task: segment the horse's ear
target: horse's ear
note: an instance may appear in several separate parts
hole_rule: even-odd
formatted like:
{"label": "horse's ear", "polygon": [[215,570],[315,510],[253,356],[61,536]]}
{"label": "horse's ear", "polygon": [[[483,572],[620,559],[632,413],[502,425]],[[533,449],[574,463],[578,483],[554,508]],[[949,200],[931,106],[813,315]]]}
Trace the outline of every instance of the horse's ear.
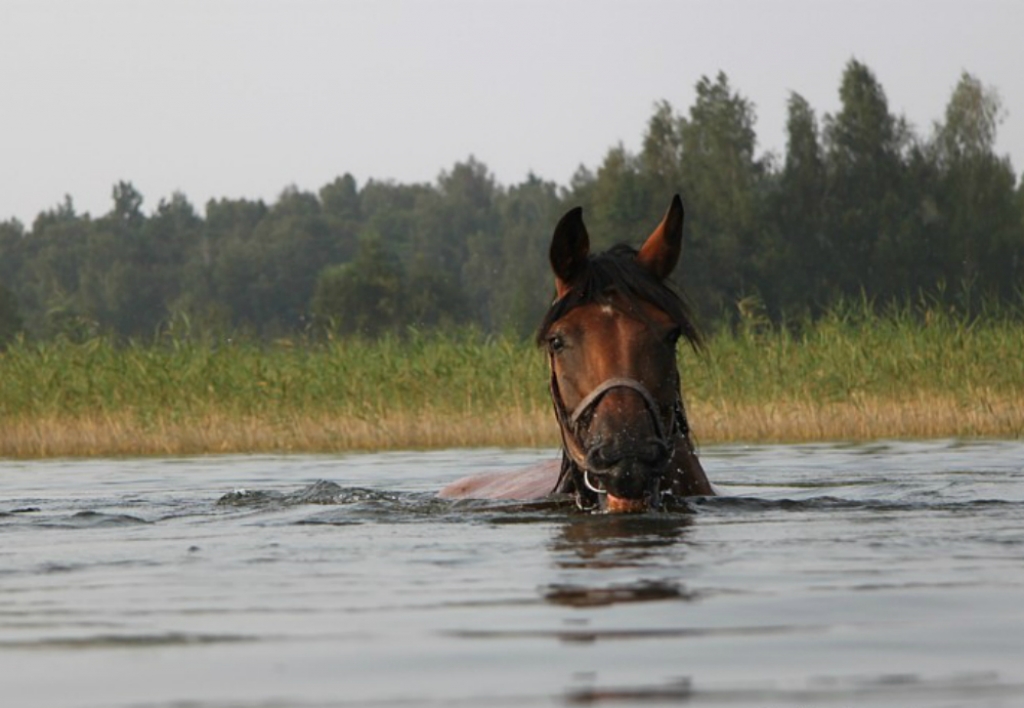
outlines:
{"label": "horse's ear", "polygon": [[669,208],[664,218],[647,239],[636,257],[637,261],[658,278],[664,280],[677,265],[681,251],[684,212],[680,197],[677,193],[673,198]]}
{"label": "horse's ear", "polygon": [[561,297],[569,290],[572,284],[586,269],[589,250],[589,238],[582,219],[582,208],[576,207],[565,214],[556,226],[549,251],[550,264],[556,278],[557,296]]}

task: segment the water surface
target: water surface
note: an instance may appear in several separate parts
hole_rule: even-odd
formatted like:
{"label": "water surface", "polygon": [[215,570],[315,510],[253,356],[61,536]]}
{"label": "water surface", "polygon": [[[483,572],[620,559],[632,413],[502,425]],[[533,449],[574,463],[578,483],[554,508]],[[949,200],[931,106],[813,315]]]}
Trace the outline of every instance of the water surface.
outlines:
{"label": "water surface", "polygon": [[443,484],[470,472],[523,466],[553,456],[552,451],[461,451],[346,456],[214,457],[171,459],[0,461],[0,686],[4,705],[28,707],[241,708],[347,706],[509,705],[882,706],[1019,706],[1024,698],[1024,442],[946,442],[708,448],[702,454],[709,476],[728,496],[697,501],[676,512],[633,517],[582,514],[560,505],[440,501],[433,494]]}

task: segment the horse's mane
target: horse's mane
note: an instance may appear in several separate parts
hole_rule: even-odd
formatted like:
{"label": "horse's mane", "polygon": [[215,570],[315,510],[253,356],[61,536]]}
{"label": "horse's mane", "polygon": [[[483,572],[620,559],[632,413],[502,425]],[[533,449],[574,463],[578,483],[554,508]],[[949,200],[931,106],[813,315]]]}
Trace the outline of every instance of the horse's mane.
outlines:
{"label": "horse's mane", "polygon": [[570,290],[552,304],[542,321],[537,334],[537,344],[543,344],[550,327],[574,308],[591,303],[603,304],[611,302],[611,294],[617,294],[625,300],[625,306],[631,310],[630,314],[640,315],[639,301],[646,302],[665,312],[680,329],[682,334],[696,351],[703,349],[703,338],[694,323],[690,308],[681,294],[666,281],[661,281],[636,261],[637,250],[627,245],[619,244],[604,252],[589,256],[580,276],[570,284]]}

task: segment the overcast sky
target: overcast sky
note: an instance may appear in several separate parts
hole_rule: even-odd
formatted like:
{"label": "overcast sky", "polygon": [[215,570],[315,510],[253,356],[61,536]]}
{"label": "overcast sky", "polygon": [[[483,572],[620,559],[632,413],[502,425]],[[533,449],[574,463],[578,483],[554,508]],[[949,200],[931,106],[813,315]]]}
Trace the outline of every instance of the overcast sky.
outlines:
{"label": "overcast sky", "polygon": [[1018,175],[1024,166],[1024,3],[1020,0],[780,0],[644,1],[375,0],[364,2],[176,0],[0,2],[0,220],[15,217],[29,225],[37,214],[71,195],[78,210],[98,216],[111,209],[111,189],[116,180],[130,180],[143,195],[147,213],[176,190],[184,192],[200,212],[211,197],[274,198],[289,184],[314,191],[345,171],[365,180],[428,181],[471,154],[487,165],[501,184],[519,183],[530,172],[565,185],[580,163],[595,168],[609,148],[620,142],[636,151],[656,101],[666,99],[680,112],[689,110],[698,78],[725,70],[733,87],[756,105],[759,151],[783,152],[786,101],[790,90],[803,94],[820,116],[837,109],[840,75],[851,56],[871,67],[887,93],[891,110],[906,115],[921,134],[929,134],[964,69],[999,90],[1007,116],[999,132],[998,151],[1010,155]]}

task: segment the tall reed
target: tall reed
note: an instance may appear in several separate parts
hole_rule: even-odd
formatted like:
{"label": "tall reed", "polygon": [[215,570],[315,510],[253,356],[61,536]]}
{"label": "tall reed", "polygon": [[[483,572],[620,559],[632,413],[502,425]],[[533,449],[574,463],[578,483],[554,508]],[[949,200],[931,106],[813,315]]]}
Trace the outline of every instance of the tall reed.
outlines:
{"label": "tall reed", "polygon": [[942,309],[893,308],[879,316],[868,303],[837,307],[815,322],[791,328],[768,327],[745,320],[736,331],[712,337],[706,356],[684,366],[688,391],[701,416],[694,415],[694,426],[712,440],[803,440],[965,436],[1021,436],[1024,432],[1024,325],[1009,312],[982,318],[970,318]]}
{"label": "tall reed", "polygon": [[[554,446],[559,440],[550,410],[545,359],[532,343],[466,331],[446,335],[409,332],[403,337],[274,342],[165,338],[154,344],[117,346],[102,337],[88,341],[16,342],[0,355],[0,456],[151,454],[288,450],[326,451],[461,445]],[[1024,326],[1010,316],[967,319],[948,312],[901,309],[877,316],[870,308],[842,307],[809,325],[778,328],[748,318],[734,330],[712,335],[702,356],[681,348],[684,389],[693,428],[703,442],[953,436],[1018,436],[1024,433]]]}

